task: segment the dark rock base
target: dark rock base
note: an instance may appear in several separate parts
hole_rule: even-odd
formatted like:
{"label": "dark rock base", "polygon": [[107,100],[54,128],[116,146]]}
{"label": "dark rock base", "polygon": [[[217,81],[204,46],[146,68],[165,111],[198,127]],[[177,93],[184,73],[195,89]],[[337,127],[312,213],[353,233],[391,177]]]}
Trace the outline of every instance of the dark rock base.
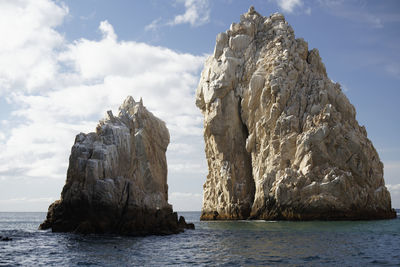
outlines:
{"label": "dark rock base", "polygon": [[200,220],[244,220],[248,218],[249,218],[251,211],[251,204],[238,204],[234,206],[229,210],[225,211],[224,213],[220,213],[214,210],[209,211],[202,210]]}
{"label": "dark rock base", "polygon": [[297,221],[320,220],[374,220],[389,219],[393,219],[397,217],[395,209],[387,210],[364,210],[360,209],[338,210],[333,209],[331,210],[311,210],[297,211],[290,208],[286,209],[277,209],[259,214],[255,219],[276,220],[288,220]]}
{"label": "dark rock base", "polygon": [[358,209],[344,211],[338,210],[294,210],[290,207],[285,209],[273,209],[268,211],[260,212],[247,217],[243,216],[233,216],[230,214],[218,214],[218,212],[202,212],[200,220],[206,221],[209,220],[244,220],[248,219],[253,220],[286,220],[295,221],[326,220],[370,220],[393,219],[397,217],[396,211],[394,209],[388,210],[356,210]]}
{"label": "dark rock base", "polygon": [[194,224],[186,222],[182,216],[178,219],[177,213],[168,208],[154,210],[137,207],[126,207],[121,210],[117,208],[82,205],[76,206],[66,205],[59,201],[57,201],[50,205],[46,220],[38,228],[42,230],[51,228],[53,232],[72,232],[86,234],[94,233],[99,234],[117,234],[137,236],[154,235],[163,235],[176,234],[184,231],[184,229],[194,229]]}

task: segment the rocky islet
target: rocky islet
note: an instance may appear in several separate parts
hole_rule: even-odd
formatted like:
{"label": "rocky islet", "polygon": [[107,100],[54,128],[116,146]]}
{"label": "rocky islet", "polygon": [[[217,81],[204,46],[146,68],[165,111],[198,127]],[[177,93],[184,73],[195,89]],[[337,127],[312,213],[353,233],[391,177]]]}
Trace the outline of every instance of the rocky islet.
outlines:
{"label": "rocky islet", "polygon": [[112,233],[132,235],[165,234],[179,233],[186,229],[193,229],[195,225],[186,223],[183,217],[178,218],[177,213],[172,211],[172,207],[168,202],[167,163],[165,154],[169,143],[169,132],[164,122],[157,118],[144,107],[142,100],[136,102],[132,97],[128,97],[120,107],[118,116],[114,116],[111,111],[107,112],[106,118],[100,121],[95,132],[87,134],[81,133],[77,135],[70,156],[66,183],[61,194],[61,199],[50,205],[46,220],[40,225],[40,229],[51,229],[56,232],[99,233]]}
{"label": "rocky islet", "polygon": [[209,171],[204,187],[201,220],[250,219],[281,219],[291,220],[334,219],[380,219],[397,217],[391,206],[391,199],[383,178],[383,165],[367,134],[365,127],[358,124],[355,109],[343,93],[340,85],[329,79],[317,49],[308,50],[308,44],[301,38],[295,38],[294,32],[282,14],[276,13],[268,17],[262,16],[251,7],[248,12],[242,15],[239,23],[233,23],[228,31],[217,35],[214,53],[206,61],[196,93],[196,104],[204,114],[204,130],[205,150]]}
{"label": "rocky islet", "polygon": [[[308,44],[301,38],[296,39],[293,30],[282,15],[277,13],[265,18],[251,8],[237,24],[233,23],[228,31],[218,35],[214,52],[206,61],[196,94],[196,104],[204,114],[204,136],[209,173],[204,186],[202,220],[267,219],[305,220],[318,219],[375,219],[394,218],[397,214],[392,210],[390,195],[384,184],[383,165],[364,128],[357,123],[355,110],[341,90],[340,85],[329,79],[317,49],[308,50]],[[113,233],[134,235],[171,234],[194,228],[194,224],[187,224],[183,217],[178,218],[168,201],[167,166],[165,154],[169,141],[169,134],[165,124],[146,109],[142,101],[136,102],[129,96],[120,107],[118,117],[108,111],[105,119],[101,120],[94,133],[78,134],[72,147],[66,183],[61,194],[61,199],[50,205],[46,220],[40,225],[40,229],[50,228],[54,231],[86,233]]]}

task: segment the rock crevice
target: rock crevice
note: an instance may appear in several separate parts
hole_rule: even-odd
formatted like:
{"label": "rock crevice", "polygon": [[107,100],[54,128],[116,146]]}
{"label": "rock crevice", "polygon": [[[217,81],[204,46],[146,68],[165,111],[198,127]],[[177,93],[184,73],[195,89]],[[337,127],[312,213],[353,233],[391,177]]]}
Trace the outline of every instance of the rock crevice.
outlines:
{"label": "rock crevice", "polygon": [[320,219],[369,219],[392,218],[397,215],[391,208],[390,195],[383,182],[383,165],[364,128],[357,123],[355,109],[343,93],[339,84],[329,79],[317,49],[308,50],[308,44],[301,38],[295,38],[294,31],[282,15],[277,13],[265,18],[252,8],[242,16],[239,23],[233,23],[228,31],[217,36],[214,54],[207,59],[196,94],[196,104],[204,114],[204,131],[205,149],[209,172],[204,187],[202,219],[284,219],[297,220]]}

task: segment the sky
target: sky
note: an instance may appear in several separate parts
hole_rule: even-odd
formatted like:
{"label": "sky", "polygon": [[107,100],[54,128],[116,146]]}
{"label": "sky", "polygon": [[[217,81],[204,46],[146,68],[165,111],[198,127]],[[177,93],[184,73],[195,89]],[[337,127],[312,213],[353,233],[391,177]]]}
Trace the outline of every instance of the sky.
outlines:
{"label": "sky", "polygon": [[84,0],[0,0],[0,211],[46,211],[49,205],[59,197],[66,178],[69,154],[76,135],[80,132],[92,132],[107,110],[113,110],[115,114],[126,96],[132,95],[136,101],[143,97],[144,105],[154,114],[166,122],[172,139],[167,152],[168,169],[169,201],[177,211],[201,210],[202,188],[208,171],[204,151],[202,115],[195,105],[195,92],[205,58],[213,52],[216,35],[227,30],[232,22],[238,22],[251,5],[264,17],[276,12],[282,12],[297,36],[303,38],[309,43],[309,49],[318,48],[330,79],[340,83],[344,92],[356,109],[358,122],[365,127],[384,164],[384,177],[392,198],[393,207],[400,208],[400,14],[400,2],[396,0],[376,1],[348,0],[239,0],[148,0]]}

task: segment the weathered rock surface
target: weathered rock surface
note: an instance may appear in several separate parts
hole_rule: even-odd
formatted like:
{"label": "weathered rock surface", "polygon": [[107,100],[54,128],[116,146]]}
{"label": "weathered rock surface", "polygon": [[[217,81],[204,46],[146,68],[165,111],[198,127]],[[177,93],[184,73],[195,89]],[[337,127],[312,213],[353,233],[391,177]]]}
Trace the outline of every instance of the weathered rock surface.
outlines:
{"label": "weathered rock surface", "polygon": [[356,111],[342,91],[339,84],[329,79],[317,49],[308,50],[308,44],[302,38],[296,39],[293,30],[282,14],[274,14],[269,17],[262,16],[252,8],[241,17],[240,23],[231,25],[230,29],[218,35],[214,54],[207,59],[196,94],[196,104],[204,114],[204,135],[209,172],[204,187],[203,205],[201,219],[279,219],[298,220],[321,219],[372,219],[393,218],[397,214],[392,210],[390,194],[384,184],[382,162],[367,135],[366,129],[356,121]]}
{"label": "weathered rock surface", "polygon": [[169,142],[169,133],[164,122],[157,118],[144,107],[142,101],[136,103],[132,97],[128,97],[121,106],[117,118],[109,110],[105,119],[101,120],[96,129],[96,133],[85,134],[81,133],[77,135],[70,156],[66,183],[61,194],[61,199],[50,205],[46,221],[40,225],[40,229],[52,228],[55,232],[104,233],[114,233],[134,235],[161,234],[168,234],[181,232],[185,228],[194,228],[193,224],[186,224],[183,217],[178,220],[177,215],[168,203],[167,166],[165,153]]}

